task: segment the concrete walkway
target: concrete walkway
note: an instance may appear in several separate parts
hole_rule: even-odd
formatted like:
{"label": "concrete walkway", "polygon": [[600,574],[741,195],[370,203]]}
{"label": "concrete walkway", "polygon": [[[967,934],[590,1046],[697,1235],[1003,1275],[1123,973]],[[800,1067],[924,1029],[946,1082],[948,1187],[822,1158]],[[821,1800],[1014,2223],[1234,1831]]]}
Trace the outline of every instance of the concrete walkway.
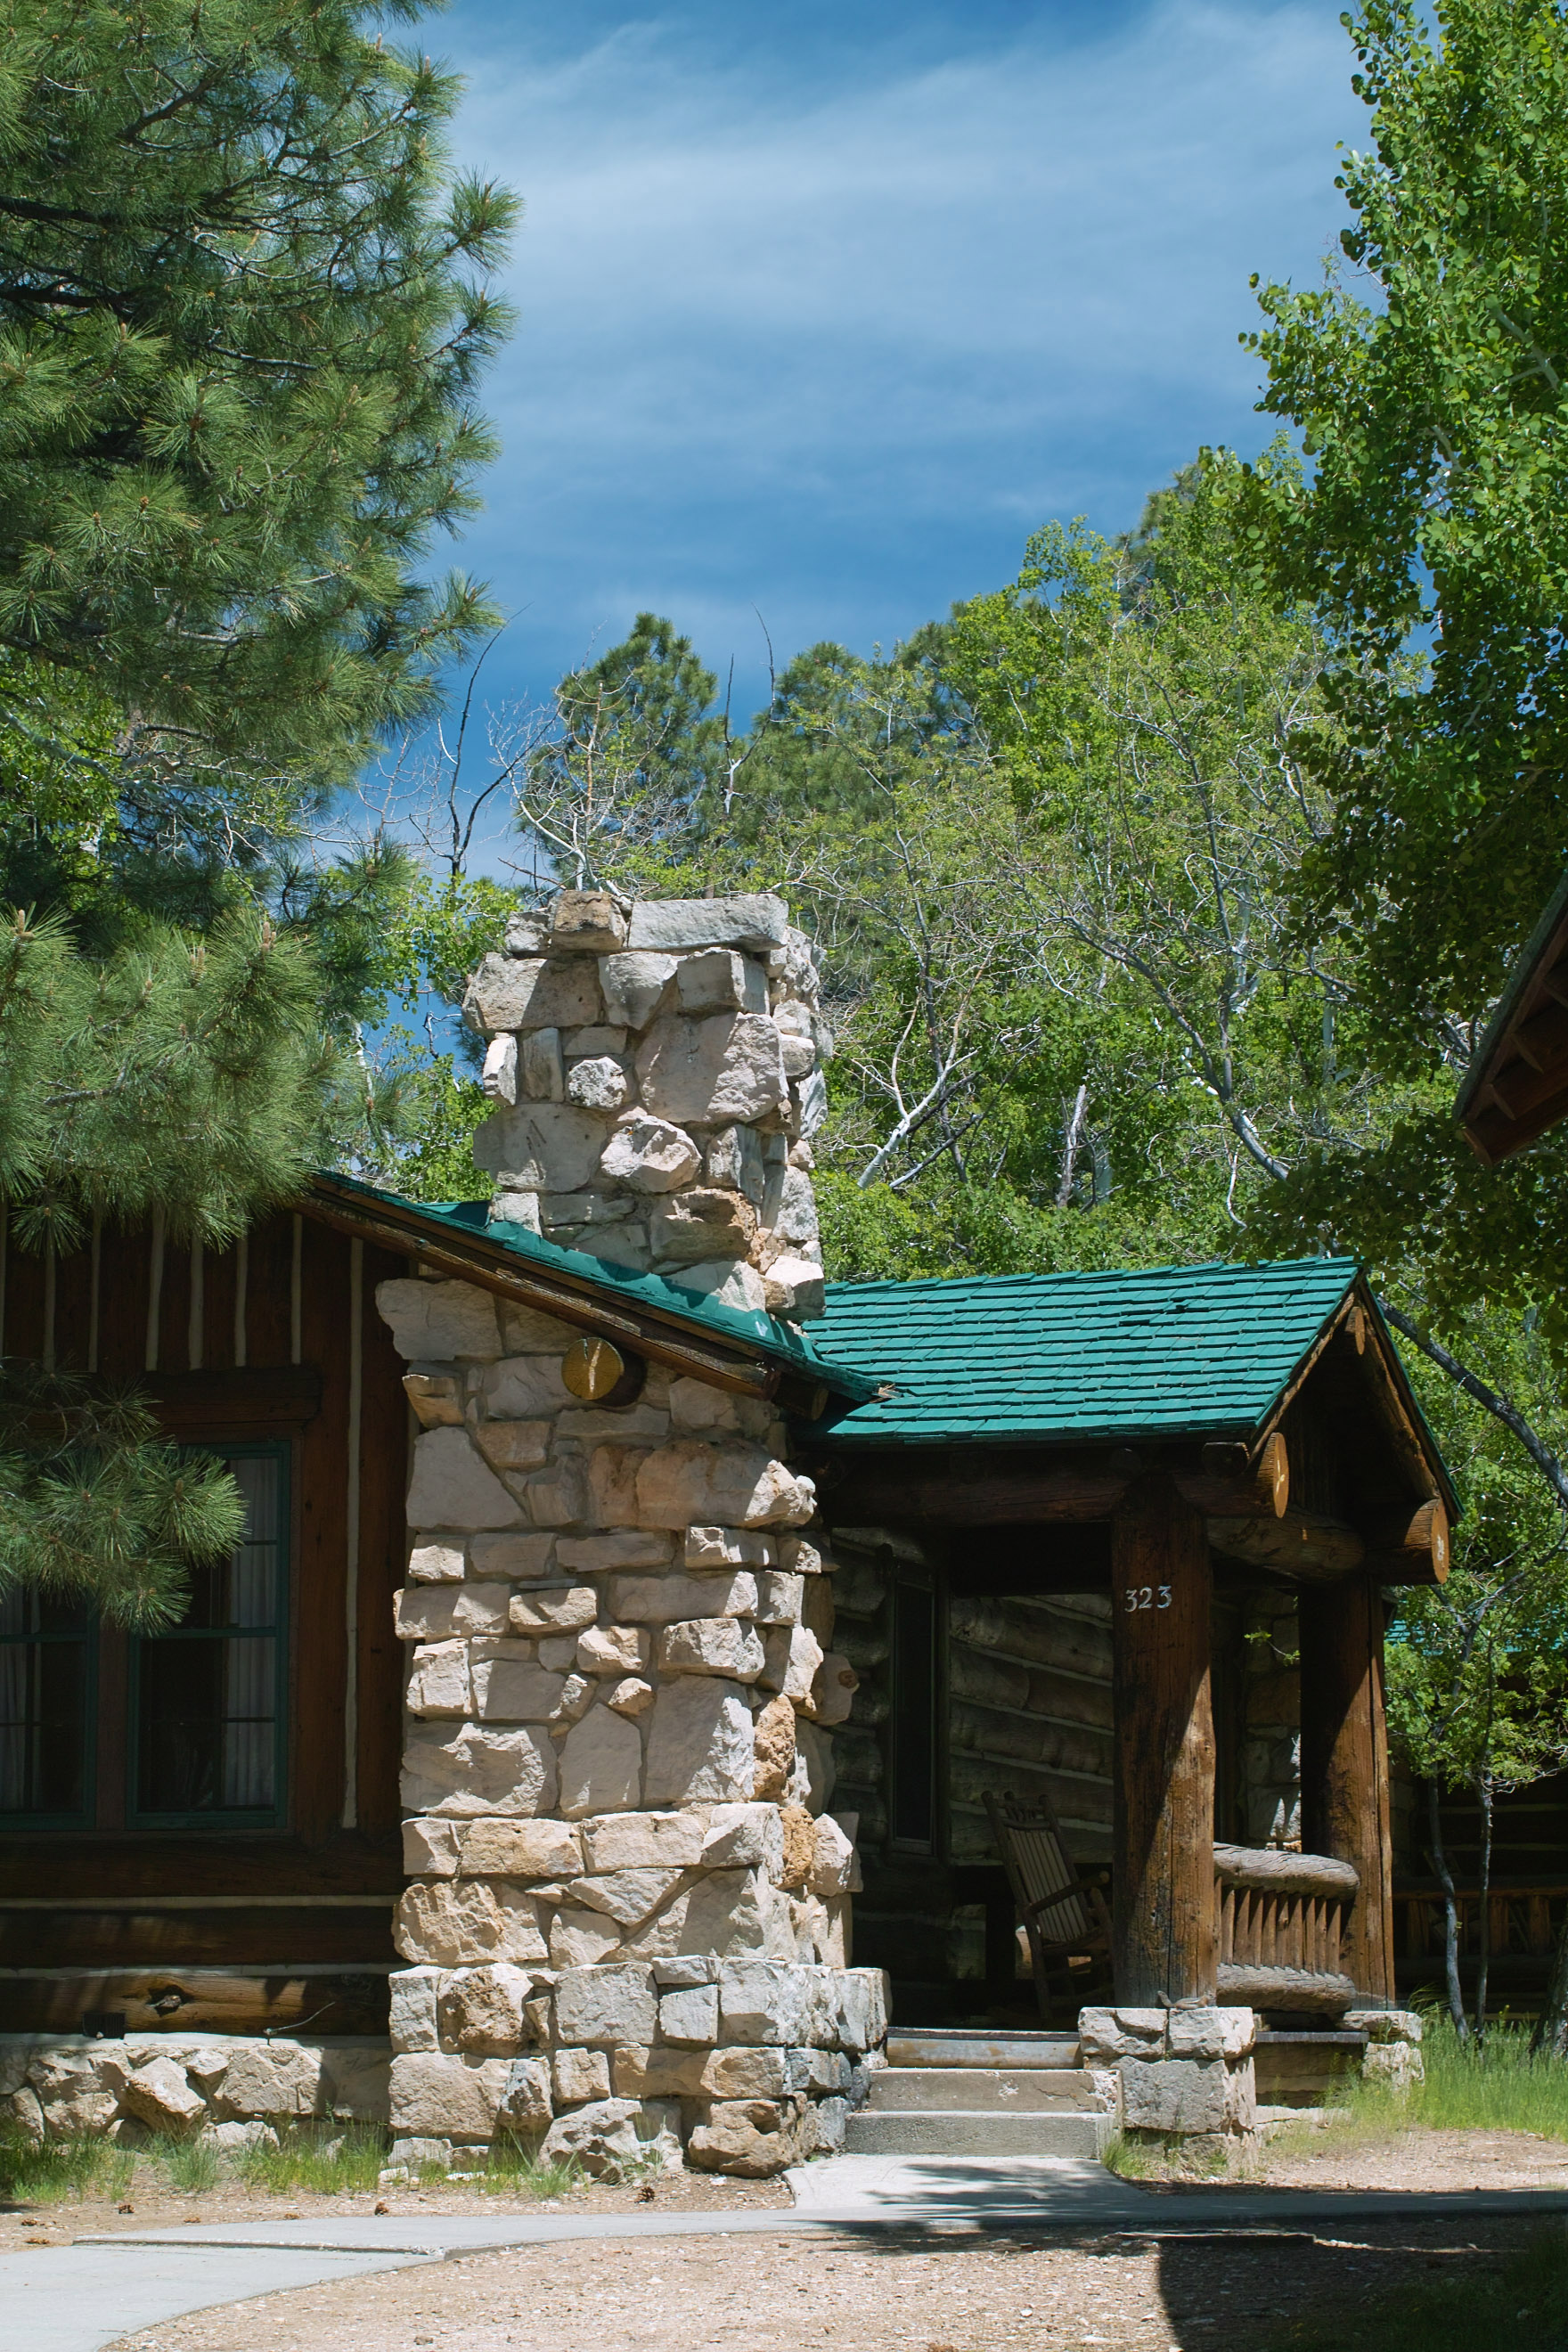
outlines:
{"label": "concrete walkway", "polygon": [[959,2159],[852,2156],[791,2170],[795,2209],[687,2214],[408,2216],[344,2215],[107,2235],[0,2256],[0,2352],[96,2352],[120,2336],[205,2307],[349,2277],[510,2247],[591,2239],[875,2229],[961,2233],[994,2229],[1036,2232],[1184,2236],[1194,2231],[1306,2231],[1418,2217],[1462,2221],[1485,2216],[1568,2214],[1568,2191],[1351,2193],[1148,2189],[1121,2181],[1095,2163],[1071,2158]]}

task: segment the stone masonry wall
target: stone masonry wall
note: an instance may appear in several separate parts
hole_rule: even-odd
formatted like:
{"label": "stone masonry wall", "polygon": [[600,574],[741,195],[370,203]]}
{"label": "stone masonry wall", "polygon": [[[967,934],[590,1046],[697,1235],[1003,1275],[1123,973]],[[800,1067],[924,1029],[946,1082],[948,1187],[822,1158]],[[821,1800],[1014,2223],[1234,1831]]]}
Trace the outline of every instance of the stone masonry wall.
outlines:
{"label": "stone masonry wall", "polygon": [[[414,2157],[510,2132],[600,2168],[652,2141],[667,2160],[759,2174],[837,2141],[887,2030],[883,1978],[848,1965],[849,1896],[858,1881],[851,1817],[833,1818],[830,1727],[847,1714],[855,1676],[832,1649],[831,1568],[813,1537],[815,1490],[787,1465],[784,1427],[769,1408],[651,1365],[636,1401],[616,1407],[580,1404],[561,1377],[574,1329],[459,1282],[408,1278],[377,1290],[420,1422],[407,1508],[413,1545],[397,1630],[411,1645],[404,1783],[407,1886],[395,1930],[408,1969],[393,1979],[391,2126]],[[468,1000],[492,1040],[487,1066],[501,1105],[476,1150],[500,1175],[497,1214],[735,1302],[803,1313],[821,1297],[807,1151],[799,1139],[813,1079],[815,967],[776,899],[668,902],[622,917],[608,901],[569,893],[540,922],[513,920],[510,955],[486,958]]]}

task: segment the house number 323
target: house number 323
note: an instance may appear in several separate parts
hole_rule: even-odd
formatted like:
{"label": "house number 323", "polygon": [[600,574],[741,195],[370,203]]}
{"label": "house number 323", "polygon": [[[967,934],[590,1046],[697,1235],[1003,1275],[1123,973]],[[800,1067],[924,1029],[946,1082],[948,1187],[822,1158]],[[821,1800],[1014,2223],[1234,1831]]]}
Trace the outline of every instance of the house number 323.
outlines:
{"label": "house number 323", "polygon": [[1152,1586],[1125,1589],[1124,1596],[1127,1612],[1131,1613],[1152,1608],[1163,1610],[1172,1606],[1172,1587],[1166,1583],[1156,1588]]}

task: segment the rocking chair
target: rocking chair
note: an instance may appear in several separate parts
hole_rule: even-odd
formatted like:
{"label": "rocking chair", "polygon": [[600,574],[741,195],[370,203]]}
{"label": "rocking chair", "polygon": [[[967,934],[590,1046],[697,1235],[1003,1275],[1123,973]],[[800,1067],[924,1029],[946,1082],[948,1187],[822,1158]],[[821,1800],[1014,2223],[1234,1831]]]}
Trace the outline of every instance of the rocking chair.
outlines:
{"label": "rocking chair", "polygon": [[986,1791],[984,1801],[1028,1943],[1035,1985],[1043,2023],[1051,2023],[1051,1979],[1070,1970],[1085,1991],[1096,1958],[1109,1964],[1111,1920],[1101,1889],[1080,1876],[1069,1856],[1057,1814],[1042,1790],[1029,1804]]}

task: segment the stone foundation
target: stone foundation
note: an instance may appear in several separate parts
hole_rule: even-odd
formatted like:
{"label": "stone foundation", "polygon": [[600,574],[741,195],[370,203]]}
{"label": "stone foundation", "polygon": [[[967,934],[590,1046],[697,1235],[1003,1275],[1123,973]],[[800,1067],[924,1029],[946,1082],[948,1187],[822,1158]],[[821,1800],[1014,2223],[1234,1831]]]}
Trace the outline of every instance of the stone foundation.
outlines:
{"label": "stone foundation", "polygon": [[1423,2036],[1423,2021],[1416,2013],[1397,2009],[1351,2010],[1341,2021],[1346,2030],[1366,2033],[1367,2042],[1361,2064],[1363,2079],[1403,2094],[1425,2081],[1425,2067],[1420,2047]]}
{"label": "stone foundation", "polygon": [[1253,2055],[1258,2020],[1251,2009],[1194,2005],[1165,2009],[1085,2008],[1079,2018],[1082,2061],[1101,2097],[1128,2137],[1161,2142],[1178,2137],[1196,2152],[1230,2147],[1253,2137],[1258,2125]]}
{"label": "stone foundation", "polygon": [[384,2040],[346,2037],[310,2041],[209,2034],[155,2033],[113,2041],[53,2034],[0,2034],[0,2118],[9,2129],[38,2144],[103,2133],[128,2145],[202,2139],[230,2152],[243,2150],[265,2132],[304,2123],[387,2126],[392,2053]]}

